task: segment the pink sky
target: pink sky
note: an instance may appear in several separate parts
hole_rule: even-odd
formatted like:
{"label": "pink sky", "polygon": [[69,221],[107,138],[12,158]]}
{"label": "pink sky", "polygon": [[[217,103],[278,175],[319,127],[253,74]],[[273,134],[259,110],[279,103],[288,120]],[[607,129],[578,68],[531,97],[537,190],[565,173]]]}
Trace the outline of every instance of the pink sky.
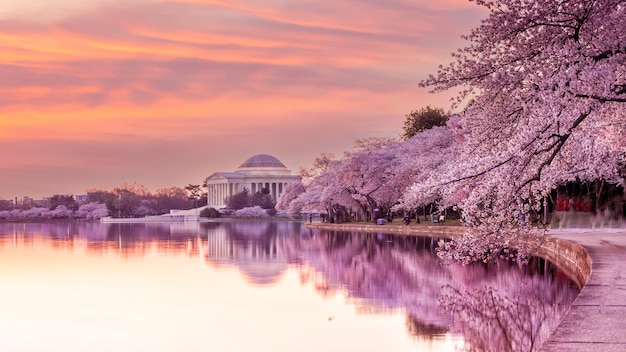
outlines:
{"label": "pink sky", "polygon": [[0,1],[0,197],[7,199],[25,196],[39,198],[56,194],[83,194],[87,188],[111,189],[125,182],[143,184],[151,190],[200,182],[214,171],[232,171],[251,155],[262,153],[276,156],[295,173],[324,151],[340,156],[357,138],[400,135],[405,113],[429,105],[448,108],[449,95],[433,95],[418,87],[418,82],[452,59],[449,54],[465,44],[459,37],[478,25],[486,13],[468,0],[346,0],[342,1],[238,0],[94,0],[82,2],[71,0],[33,0],[25,3],[8,0]]}

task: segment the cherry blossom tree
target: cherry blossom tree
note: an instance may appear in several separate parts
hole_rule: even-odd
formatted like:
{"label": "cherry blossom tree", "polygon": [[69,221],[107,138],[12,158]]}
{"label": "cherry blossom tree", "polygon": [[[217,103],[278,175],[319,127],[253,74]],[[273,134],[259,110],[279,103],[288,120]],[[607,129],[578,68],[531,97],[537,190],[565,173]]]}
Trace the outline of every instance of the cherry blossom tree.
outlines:
{"label": "cherry blossom tree", "polygon": [[101,203],[87,203],[79,206],[78,210],[74,213],[74,217],[79,218],[93,219],[97,219],[108,216],[108,211],[106,205]]}
{"label": "cherry blossom tree", "polygon": [[382,207],[388,210],[398,197],[394,192],[390,181],[394,175],[394,171],[398,161],[396,151],[397,141],[387,138],[369,138],[355,141],[353,149],[347,152],[336,171],[336,185],[341,192],[346,192],[359,203],[364,211],[372,211],[378,207]]}
{"label": "cherry blossom tree", "polygon": [[310,170],[305,170],[303,174],[306,190],[293,204],[298,204],[302,207],[317,207],[327,209],[331,218],[334,214],[346,221],[351,213],[350,209],[359,209],[360,213],[364,215],[372,214],[373,210],[381,206],[388,210],[399,198],[390,182],[397,163],[395,148],[400,142],[387,138],[370,138],[355,141],[353,149],[344,153],[343,159],[335,160],[324,154],[314,161],[314,167]]}
{"label": "cherry blossom tree", "polygon": [[285,186],[284,191],[279,198],[276,205],[277,210],[287,211],[290,216],[295,217],[299,216],[303,209],[303,207],[299,204],[294,203],[294,207],[292,209],[290,206],[298,197],[306,191],[304,184],[300,181],[296,182],[290,183]]}
{"label": "cherry blossom tree", "polygon": [[12,203],[9,201],[1,198],[0,196],[0,211],[6,211],[12,209],[13,207]]}
{"label": "cherry blossom tree", "polygon": [[323,185],[319,184],[312,184],[307,186],[305,190],[296,197],[290,201],[286,210],[290,217],[296,217],[304,211],[309,212],[315,210],[320,210],[324,208],[322,197],[322,193],[324,189]]}
{"label": "cherry blossom tree", "polygon": [[[463,210],[467,224],[490,229],[480,231],[479,235],[487,241],[507,241],[518,234],[518,227],[528,225],[529,214],[540,209],[544,198],[557,186],[568,181],[602,179],[624,186],[624,180],[618,169],[626,162],[626,23],[626,5],[623,0],[577,0],[567,1],[475,0],[490,12],[489,18],[465,37],[471,44],[453,54],[454,61],[420,84],[437,90],[461,89],[454,106],[470,101],[462,114],[461,127],[466,138],[466,143],[457,163],[438,180],[425,186],[430,189],[438,187],[445,201],[458,204]],[[425,187],[413,189],[413,194]]]}
{"label": "cherry blossom tree", "polygon": [[307,192],[298,198],[303,199],[308,203],[307,210],[324,209],[332,223],[336,220],[340,222],[347,221],[349,217],[348,209],[353,208],[360,208],[362,212],[366,212],[366,207],[361,203],[354,199],[341,182],[344,170],[345,160],[335,160],[329,164],[324,172],[316,177],[307,187]]}
{"label": "cherry blossom tree", "polygon": [[65,219],[69,218],[86,219],[99,219],[108,215],[107,205],[93,202],[80,205],[76,211],[73,211],[64,205],[58,205],[53,210],[43,207],[35,207],[25,210],[15,209],[8,211],[0,211],[0,219],[22,220],[27,219]]}
{"label": "cherry blossom tree", "polygon": [[288,185],[283,195],[277,205],[278,209],[286,210],[290,217],[297,217],[304,211],[310,211],[323,209],[327,200],[323,199],[322,195],[329,180],[330,182],[329,171],[332,165],[337,163],[333,154],[329,153],[323,153],[314,159],[311,168],[301,168],[299,173],[301,177],[301,182]]}
{"label": "cherry blossom tree", "polygon": [[49,211],[49,209],[45,207],[33,207],[33,208],[25,210],[20,213],[19,217],[23,219],[31,219],[46,218]]}
{"label": "cherry blossom tree", "polygon": [[304,169],[300,171],[305,191],[299,195],[289,203],[289,208],[288,212],[293,215],[303,211],[326,210],[331,217],[333,212],[342,211],[345,216],[346,208],[358,206],[358,202],[353,198],[350,195],[339,182],[343,171],[342,166],[344,160],[335,160],[332,154],[325,153],[314,160],[312,169]]}
{"label": "cherry blossom tree", "polygon": [[54,219],[66,219],[72,217],[73,213],[73,211],[72,210],[67,208],[67,206],[63,205],[58,205],[54,210],[50,210],[46,213],[42,214],[44,217]]}
{"label": "cherry blossom tree", "polygon": [[323,153],[317,157],[313,160],[312,167],[307,169],[306,168],[302,168],[299,173],[302,178],[302,182],[307,185],[314,179],[324,173],[329,167],[335,159],[334,154],[330,153]]}
{"label": "cherry blossom tree", "polygon": [[409,210],[421,205],[433,202],[441,197],[441,192],[434,187],[417,190],[419,186],[430,180],[439,181],[446,168],[453,164],[465,139],[457,126],[459,117],[452,117],[450,124],[456,128],[445,126],[428,129],[418,133],[408,140],[400,141],[387,138],[369,138],[355,141],[353,149],[344,153],[343,159],[333,160],[323,155],[314,162],[315,166],[306,172],[304,191],[290,201],[285,200],[281,207],[290,207],[294,213],[306,209],[320,208],[332,210],[336,206],[345,209],[356,208],[368,219],[376,208],[380,209],[380,216],[384,215],[390,210]]}
{"label": "cherry blossom tree", "polygon": [[[174,187],[159,189],[155,192],[154,198],[156,201],[156,208],[157,212],[161,214],[169,212],[172,209],[190,209],[194,204],[190,199],[188,195],[187,190],[183,188],[174,186]],[[143,197],[144,200],[147,197]]]}
{"label": "cherry blossom tree", "polygon": [[[394,177],[391,179],[391,183],[398,192],[399,204],[394,208],[407,210],[440,200],[443,196],[444,187],[438,187],[443,176],[449,173],[449,169],[453,167],[459,162],[458,158],[465,142],[463,134],[459,127],[459,116],[451,117],[448,126],[431,128],[418,133],[413,137],[400,144],[396,151],[399,161]],[[453,201],[445,205],[455,205]]]}
{"label": "cherry blossom tree", "polygon": [[0,211],[0,219],[15,219],[19,218],[20,214],[21,214],[21,210],[17,209],[14,209],[10,210],[6,210]]}

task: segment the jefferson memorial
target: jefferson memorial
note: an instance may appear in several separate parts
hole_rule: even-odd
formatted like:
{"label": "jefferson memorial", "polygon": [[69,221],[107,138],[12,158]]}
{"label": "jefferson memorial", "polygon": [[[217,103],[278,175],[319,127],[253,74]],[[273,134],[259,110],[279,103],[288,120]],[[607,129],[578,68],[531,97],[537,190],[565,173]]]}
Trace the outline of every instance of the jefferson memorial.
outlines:
{"label": "jefferson memorial", "polygon": [[249,194],[254,194],[264,188],[269,190],[273,200],[277,201],[280,196],[284,191],[287,184],[299,181],[301,176],[291,175],[291,171],[281,162],[273,156],[265,154],[258,154],[249,158],[240,165],[238,169],[232,172],[216,172],[212,174],[206,179],[208,188],[207,205],[216,209],[226,208],[226,199],[244,190],[244,188],[248,190]]}

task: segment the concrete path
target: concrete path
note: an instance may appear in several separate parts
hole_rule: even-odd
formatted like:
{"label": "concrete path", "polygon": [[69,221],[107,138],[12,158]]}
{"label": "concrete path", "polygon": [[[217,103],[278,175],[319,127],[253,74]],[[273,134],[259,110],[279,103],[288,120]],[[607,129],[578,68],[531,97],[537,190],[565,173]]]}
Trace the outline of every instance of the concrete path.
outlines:
{"label": "concrete path", "polygon": [[593,260],[591,277],[587,285],[574,302],[565,318],[542,347],[542,351],[556,351],[560,352],[579,351],[626,352],[626,229],[593,230],[589,229],[570,229],[568,230],[552,230],[549,235],[577,243],[585,247]]}

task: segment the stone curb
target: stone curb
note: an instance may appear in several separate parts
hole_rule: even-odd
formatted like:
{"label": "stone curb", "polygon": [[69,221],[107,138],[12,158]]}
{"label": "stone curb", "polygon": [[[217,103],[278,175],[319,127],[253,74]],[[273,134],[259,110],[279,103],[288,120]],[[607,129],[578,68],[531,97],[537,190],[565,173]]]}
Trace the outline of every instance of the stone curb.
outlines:
{"label": "stone curb", "polygon": [[[525,239],[524,244],[537,247],[530,253],[550,261],[555,264],[569,276],[582,289],[588,282],[591,276],[592,266],[592,260],[586,249],[582,246],[566,240],[548,236],[529,236]],[[341,231],[350,231],[374,233],[383,233],[403,235],[424,236],[429,237],[436,236],[444,238],[454,238],[462,235],[464,231],[464,227],[439,225],[429,226],[414,226],[392,225],[388,224],[382,225],[357,224],[305,223],[305,227],[311,229],[319,229]]]}

